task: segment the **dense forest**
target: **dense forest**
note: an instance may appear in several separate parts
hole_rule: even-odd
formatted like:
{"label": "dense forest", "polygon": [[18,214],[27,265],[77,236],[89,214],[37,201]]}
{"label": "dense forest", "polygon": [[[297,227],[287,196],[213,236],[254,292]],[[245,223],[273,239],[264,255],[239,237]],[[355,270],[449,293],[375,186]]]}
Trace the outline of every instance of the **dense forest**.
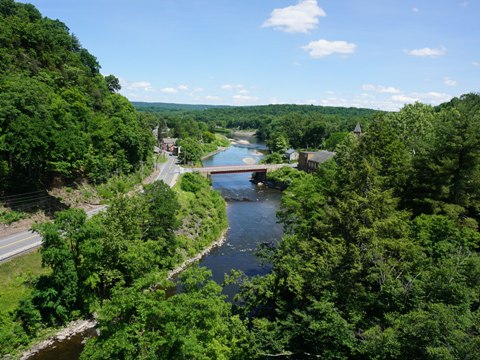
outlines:
{"label": "dense forest", "polygon": [[155,113],[171,112],[186,111],[200,111],[215,108],[227,107],[228,106],[210,105],[206,105],[184,104],[168,103],[148,102],[132,101],[132,103],[137,110],[140,111]]}
{"label": "dense forest", "polygon": [[104,181],[114,173],[127,173],[136,169],[151,156],[154,140],[151,134],[151,124],[145,116],[137,113],[127,99],[116,93],[120,88],[118,79],[111,75],[103,77],[100,73],[100,66],[95,57],[80,45],[79,41],[62,22],[43,17],[33,5],[17,3],[12,0],[0,0],[0,190],[19,191],[29,188],[46,188],[54,178],[65,179],[86,178],[95,182]]}
{"label": "dense forest", "polygon": [[374,120],[365,134],[358,138],[350,134],[337,148],[337,156],[319,168],[316,174],[291,175],[284,171],[276,179],[290,179],[290,185],[284,195],[279,216],[285,227],[286,234],[277,249],[265,249],[261,252],[273,263],[273,270],[269,275],[252,279],[240,279],[243,289],[239,298],[239,310],[249,321],[257,354],[268,354],[290,358],[361,359],[475,359],[480,357],[480,236],[478,232],[480,197],[480,136],[477,130],[480,120],[480,95],[466,94],[436,108],[421,104],[407,105],[398,113],[386,114]]}

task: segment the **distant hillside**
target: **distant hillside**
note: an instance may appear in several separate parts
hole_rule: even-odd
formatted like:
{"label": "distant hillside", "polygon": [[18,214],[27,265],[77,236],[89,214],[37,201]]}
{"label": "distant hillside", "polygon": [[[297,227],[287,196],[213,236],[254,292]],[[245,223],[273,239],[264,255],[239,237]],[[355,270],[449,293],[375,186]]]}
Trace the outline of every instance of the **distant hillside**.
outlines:
{"label": "distant hillside", "polygon": [[216,108],[225,108],[229,106],[215,105],[188,104],[163,103],[159,102],[138,102],[132,101],[132,103],[138,111],[143,111],[156,113],[157,112],[180,111],[201,111]]}

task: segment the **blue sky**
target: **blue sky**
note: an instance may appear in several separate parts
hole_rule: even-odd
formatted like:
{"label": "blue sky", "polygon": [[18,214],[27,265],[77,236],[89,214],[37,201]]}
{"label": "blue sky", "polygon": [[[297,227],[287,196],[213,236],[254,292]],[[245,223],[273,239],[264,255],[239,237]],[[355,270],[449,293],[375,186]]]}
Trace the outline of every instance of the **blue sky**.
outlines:
{"label": "blue sky", "polygon": [[464,93],[480,91],[480,0],[273,0],[30,0],[45,16],[63,21],[80,40],[81,44],[98,58],[104,75],[113,74],[121,80],[121,93],[131,100],[202,104],[251,105],[277,103],[288,103],[362,107],[395,110],[407,103],[419,101],[429,104],[437,104]]}

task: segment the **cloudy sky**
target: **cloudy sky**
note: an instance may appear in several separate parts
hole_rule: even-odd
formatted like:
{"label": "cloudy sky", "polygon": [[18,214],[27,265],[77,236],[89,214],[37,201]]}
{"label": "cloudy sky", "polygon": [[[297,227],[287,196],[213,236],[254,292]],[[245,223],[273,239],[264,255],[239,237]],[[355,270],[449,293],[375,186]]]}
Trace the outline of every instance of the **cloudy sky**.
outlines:
{"label": "cloudy sky", "polygon": [[378,109],[395,110],[407,103],[418,101],[430,104],[437,104],[464,93],[480,91],[480,0],[193,0],[36,0],[30,1],[46,16],[63,21],[91,53],[97,57],[105,75],[113,74],[122,80],[121,93],[131,100],[201,104],[253,105],[258,104],[287,103],[365,107]]}

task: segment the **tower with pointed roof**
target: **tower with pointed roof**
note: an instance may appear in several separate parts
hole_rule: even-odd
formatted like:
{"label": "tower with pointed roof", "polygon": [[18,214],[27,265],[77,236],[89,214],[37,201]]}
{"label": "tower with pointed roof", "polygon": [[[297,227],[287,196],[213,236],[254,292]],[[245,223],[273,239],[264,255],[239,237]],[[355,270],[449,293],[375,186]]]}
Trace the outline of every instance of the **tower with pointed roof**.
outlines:
{"label": "tower with pointed roof", "polygon": [[361,136],[362,131],[361,128],[360,123],[357,123],[353,132],[354,132],[354,133],[357,137]]}

